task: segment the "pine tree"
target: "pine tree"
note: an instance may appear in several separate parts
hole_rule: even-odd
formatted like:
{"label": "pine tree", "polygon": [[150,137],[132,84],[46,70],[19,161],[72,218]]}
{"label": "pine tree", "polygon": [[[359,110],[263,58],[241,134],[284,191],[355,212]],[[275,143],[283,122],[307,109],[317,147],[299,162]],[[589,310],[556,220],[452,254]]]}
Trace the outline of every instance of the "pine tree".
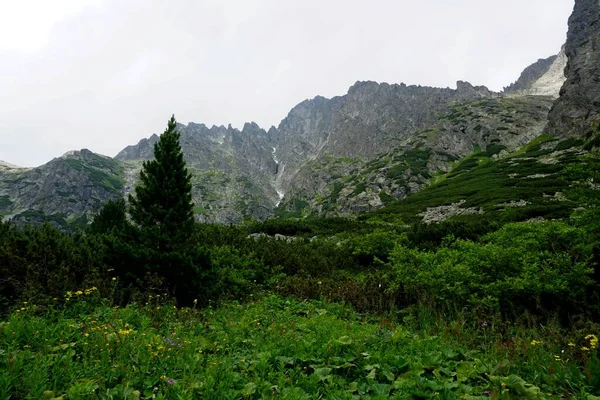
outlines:
{"label": "pine tree", "polygon": [[108,234],[116,232],[121,232],[127,224],[127,207],[124,199],[115,200],[109,200],[96,215],[88,228],[89,232],[96,234]]}
{"label": "pine tree", "polygon": [[171,116],[166,129],[154,146],[154,160],[145,161],[140,176],[140,182],[135,189],[135,195],[129,195],[131,220],[140,228],[140,234],[143,244],[149,248],[164,253],[169,253],[175,251],[183,251],[189,247],[194,227],[193,205],[191,190],[191,175],[187,170],[179,140],[181,134],[177,131],[175,117]]}

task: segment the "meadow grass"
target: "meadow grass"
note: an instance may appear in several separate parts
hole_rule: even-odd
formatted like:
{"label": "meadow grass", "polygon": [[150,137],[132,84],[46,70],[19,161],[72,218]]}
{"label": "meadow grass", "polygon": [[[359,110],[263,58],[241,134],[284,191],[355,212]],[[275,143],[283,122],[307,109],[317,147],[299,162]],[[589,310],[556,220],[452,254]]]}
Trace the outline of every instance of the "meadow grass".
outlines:
{"label": "meadow grass", "polygon": [[0,324],[0,399],[244,399],[248,398],[325,399],[518,399],[567,398],[594,399],[600,388],[597,340],[593,333],[578,332],[569,337],[551,325],[528,330],[513,328],[499,330],[493,321],[481,321],[475,326],[468,326],[459,318],[444,322],[429,312],[406,313],[403,319],[360,314],[345,306],[319,301],[302,301],[271,295],[247,303],[229,302],[217,308],[178,308],[157,298],[149,298],[146,304],[131,304],[123,308],[111,306],[109,302],[99,298],[93,289],[67,294],[67,305],[43,308],[24,304]]}

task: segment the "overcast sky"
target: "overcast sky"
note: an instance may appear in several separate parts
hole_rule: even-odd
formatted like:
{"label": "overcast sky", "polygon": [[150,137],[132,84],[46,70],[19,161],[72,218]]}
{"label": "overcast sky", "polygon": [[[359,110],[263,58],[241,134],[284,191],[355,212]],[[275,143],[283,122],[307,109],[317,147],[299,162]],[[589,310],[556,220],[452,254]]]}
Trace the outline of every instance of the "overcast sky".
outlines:
{"label": "overcast sky", "polygon": [[295,104],[318,95],[329,97],[343,94],[359,79],[455,88],[457,79],[499,90],[518,78],[521,71],[539,58],[556,54],[566,39],[567,21],[575,1],[569,0],[130,0],[0,0],[0,160],[24,166],[37,166],[72,149],[86,148],[112,157],[124,147],[163,130],[172,112],[179,121],[242,127],[245,121],[254,121],[265,128],[278,124]]}

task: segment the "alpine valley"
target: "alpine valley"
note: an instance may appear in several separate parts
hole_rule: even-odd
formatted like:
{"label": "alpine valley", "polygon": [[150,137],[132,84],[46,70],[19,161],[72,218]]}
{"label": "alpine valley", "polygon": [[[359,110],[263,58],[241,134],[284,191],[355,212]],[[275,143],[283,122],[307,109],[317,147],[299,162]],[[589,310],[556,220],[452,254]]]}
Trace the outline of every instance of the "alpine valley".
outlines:
{"label": "alpine valley", "polygon": [[[399,215],[403,221],[436,222],[466,214],[511,213],[513,221],[537,218],[553,219],[568,216],[573,205],[561,195],[566,183],[560,178],[561,170],[598,144],[600,53],[595,46],[600,35],[600,29],[587,23],[590,16],[585,9],[576,9],[570,21],[569,40],[557,55],[539,60],[523,71],[519,79],[499,93],[459,80],[455,89],[357,81],[344,95],[328,99],[320,96],[301,102],[291,110],[278,126],[266,130],[255,123],[246,123],[241,130],[223,126],[208,127],[200,123],[180,125],[182,147],[192,176],[196,218],[200,221],[228,224],[274,217],[350,216],[368,212]],[[126,196],[135,186],[143,161],[153,158],[153,146],[159,137],[155,134],[123,149],[114,159],[84,149],[70,152],[36,168],[22,168],[0,162],[0,217],[20,224],[46,221],[66,227],[85,225],[107,200]]]}

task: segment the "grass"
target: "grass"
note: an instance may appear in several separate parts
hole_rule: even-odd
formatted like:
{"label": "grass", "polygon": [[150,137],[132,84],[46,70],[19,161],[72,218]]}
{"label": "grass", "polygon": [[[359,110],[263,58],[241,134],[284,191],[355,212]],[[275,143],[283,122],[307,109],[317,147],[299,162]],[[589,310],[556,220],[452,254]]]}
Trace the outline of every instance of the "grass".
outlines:
{"label": "grass", "polygon": [[209,212],[209,209],[205,208],[206,207],[196,205],[193,210],[194,214],[205,214]]}
{"label": "grass", "polygon": [[272,295],[246,304],[231,302],[215,309],[178,308],[149,297],[147,304],[120,308],[98,299],[88,300],[96,295],[93,287],[85,291],[67,294],[67,305],[43,310],[25,303],[0,324],[0,398],[143,399],[251,399],[266,398],[309,399],[317,398],[340,399],[368,398],[429,399],[529,398],[536,399],[565,396],[588,400],[587,393],[597,394],[599,365],[593,337],[564,337],[547,327],[531,331],[508,331],[503,338],[494,326],[484,321],[470,331],[459,321],[445,325],[435,323],[431,316],[417,313],[405,318],[405,324],[394,323],[389,319],[358,314],[348,307],[315,301],[305,302]]}
{"label": "grass", "polygon": [[[462,200],[466,200],[464,207],[480,207],[489,212],[498,210],[498,204],[522,200],[527,200],[533,204],[518,210],[511,210],[510,215],[518,220],[540,216],[550,218],[563,218],[568,216],[574,205],[568,202],[553,202],[544,197],[568,189],[568,182],[562,178],[562,172],[567,165],[578,162],[577,156],[570,153],[563,155],[559,164],[542,164],[535,158],[550,153],[554,150],[541,150],[541,144],[555,139],[549,136],[541,136],[510,157],[492,162],[490,156],[502,150],[501,146],[489,146],[486,152],[478,151],[464,159],[449,173],[442,179],[436,179],[436,183],[402,201],[393,202],[375,214],[398,214],[405,220],[409,222],[418,220],[417,214],[431,207],[456,203]],[[547,175],[540,178],[526,178],[537,175]]]}

